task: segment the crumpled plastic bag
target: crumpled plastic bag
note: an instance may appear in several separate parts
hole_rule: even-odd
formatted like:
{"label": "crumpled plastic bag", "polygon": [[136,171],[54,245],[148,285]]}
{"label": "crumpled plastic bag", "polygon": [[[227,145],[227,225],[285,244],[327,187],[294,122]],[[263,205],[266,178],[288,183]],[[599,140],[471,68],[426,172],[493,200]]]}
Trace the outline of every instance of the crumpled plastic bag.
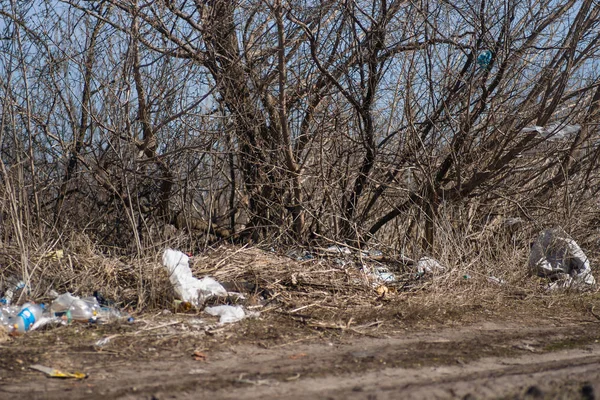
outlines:
{"label": "crumpled plastic bag", "polygon": [[254,312],[250,313],[246,313],[241,306],[220,305],[218,306],[210,307],[206,307],[204,311],[211,315],[216,316],[220,316],[219,324],[232,323],[237,322],[247,317],[257,316],[258,313]]}
{"label": "crumpled plastic bag", "polygon": [[351,254],[351,250],[348,247],[344,246],[333,245],[325,249],[326,252],[331,253],[337,253],[349,255]]}
{"label": "crumpled plastic bag", "polygon": [[568,287],[581,284],[592,285],[596,283],[591,271],[591,267],[588,258],[576,242],[561,228],[555,228],[542,231],[533,245],[531,249],[528,265],[538,276],[547,277],[561,281],[560,287]]}
{"label": "crumpled plastic bag", "polygon": [[445,272],[446,268],[440,263],[437,260],[430,257],[425,256],[418,260],[416,265],[417,273],[420,275],[427,273],[431,274],[435,272]]}
{"label": "crumpled plastic bag", "polygon": [[550,141],[558,141],[573,138],[581,129],[581,125],[576,125],[551,124],[545,127],[537,126],[532,126],[524,128],[521,132],[527,133],[535,131],[542,137]]}
{"label": "crumpled plastic bag", "polygon": [[377,287],[381,286],[381,283],[391,283],[396,281],[396,277],[394,273],[390,272],[388,268],[383,266],[379,266],[372,268],[368,266],[364,265],[361,270],[367,277],[371,281],[373,286],[377,288]]}
{"label": "crumpled plastic bag", "polygon": [[212,278],[206,277],[199,279],[193,277],[189,265],[189,257],[183,253],[179,251],[171,249],[166,249],[163,254],[163,264],[168,271],[170,280],[178,297],[182,300],[190,303],[195,307],[200,307],[206,299],[212,296],[227,296],[227,292],[221,284]]}

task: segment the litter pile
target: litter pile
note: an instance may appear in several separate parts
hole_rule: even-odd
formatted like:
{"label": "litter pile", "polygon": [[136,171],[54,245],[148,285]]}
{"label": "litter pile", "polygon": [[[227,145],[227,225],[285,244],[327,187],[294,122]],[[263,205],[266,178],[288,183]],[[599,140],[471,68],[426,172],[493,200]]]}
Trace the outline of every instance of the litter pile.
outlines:
{"label": "litter pile", "polygon": [[584,288],[587,286],[595,285],[596,281],[592,274],[589,260],[578,244],[561,228],[555,228],[542,231],[532,246],[529,259],[529,266],[538,276],[549,278],[552,282],[549,287],[550,289],[571,288]]}
{"label": "litter pile", "polygon": [[12,291],[10,296],[5,295],[1,300],[0,311],[0,327],[7,331],[11,335],[20,335],[47,325],[65,325],[75,322],[87,322],[101,324],[124,320],[132,322],[133,318],[129,314],[114,307],[99,302],[97,297],[89,297],[81,298],[68,293],[57,295],[49,307],[43,303],[27,302],[20,306],[11,304],[13,296]]}
{"label": "litter pile", "polygon": [[[377,249],[360,250],[338,245],[328,247],[292,250],[285,256],[256,248],[220,248],[194,257],[194,274],[190,267],[190,256],[172,248],[164,250],[160,269],[167,272],[168,279],[163,279],[168,291],[171,287],[176,297],[175,311],[199,310],[220,318],[219,324],[233,323],[249,317],[253,317],[272,310],[303,319],[326,319],[335,316],[346,317],[352,309],[372,307],[389,293],[420,291],[438,277],[462,276],[461,282],[471,283],[484,280],[495,285],[509,285],[504,279],[475,271],[458,271],[429,256],[412,259],[402,256],[390,256]],[[88,297],[77,297],[70,293],[54,294],[48,304],[20,303],[21,299],[31,295],[26,284],[17,278],[2,277],[4,287],[0,287],[0,328],[12,335],[19,335],[47,325],[66,325],[75,322],[83,322],[99,324],[133,320],[130,315],[107,301],[97,293]],[[590,261],[576,242],[561,227],[542,231],[531,247],[528,264],[530,272],[546,279],[550,290],[563,289],[588,290],[596,285]],[[55,252],[52,256],[59,259],[65,255]],[[163,299],[168,299],[167,292],[161,292]]]}
{"label": "litter pile", "polygon": [[[163,265],[168,271],[170,281],[178,298],[185,303],[184,308],[189,308],[193,307],[197,309],[202,308],[207,300],[213,297],[226,297],[231,294],[216,280],[207,276],[201,279],[196,278],[193,276],[189,266],[189,257],[185,254],[179,251],[167,248],[163,254]],[[231,323],[239,321],[250,316],[257,316],[257,313],[247,313],[242,306],[222,305],[212,307],[206,307],[204,311],[213,316],[220,316],[219,324]],[[243,296],[237,293],[234,293],[238,298]]]}

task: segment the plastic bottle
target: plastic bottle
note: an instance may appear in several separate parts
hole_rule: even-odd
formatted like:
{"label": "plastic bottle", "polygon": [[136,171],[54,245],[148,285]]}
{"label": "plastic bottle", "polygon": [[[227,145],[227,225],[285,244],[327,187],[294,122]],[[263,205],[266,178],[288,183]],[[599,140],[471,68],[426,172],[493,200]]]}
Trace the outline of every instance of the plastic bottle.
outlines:
{"label": "plastic bottle", "polygon": [[20,309],[14,306],[2,305],[0,305],[0,324],[4,324],[6,326],[12,320],[10,319],[14,320]]}
{"label": "plastic bottle", "polygon": [[96,297],[92,296],[88,297],[82,298],[82,301],[85,302],[89,309],[91,313],[91,316],[87,320],[94,321],[98,318],[99,312],[101,308],[99,303]]}
{"label": "plastic bottle", "polygon": [[61,317],[68,322],[72,320],[85,322],[96,319],[100,307],[96,298],[94,297],[87,297],[82,299],[69,293],[64,293],[56,298],[51,305],[51,311],[52,315]]}
{"label": "plastic bottle", "polygon": [[65,312],[69,309],[73,301],[78,298],[73,296],[68,292],[58,296],[51,304],[50,310],[52,314],[57,314]]}
{"label": "plastic bottle", "polygon": [[95,298],[88,298],[82,299],[76,298],[71,304],[69,309],[72,319],[78,321],[82,321],[86,322],[92,320],[92,321],[96,319],[97,313],[99,306]]}
{"label": "plastic bottle", "polygon": [[44,309],[44,304],[25,303],[22,307],[20,311],[14,320],[14,329],[13,333],[21,334],[27,332],[35,322],[39,320],[42,316]]}
{"label": "plastic bottle", "polygon": [[98,311],[98,318],[97,323],[111,323],[120,320],[127,319],[128,321],[132,318],[128,313],[113,307],[101,307]]}
{"label": "plastic bottle", "polygon": [[19,281],[7,289],[2,298],[0,298],[0,304],[5,305],[10,305],[12,302],[14,295],[24,288],[25,287],[25,283],[23,281]]}
{"label": "plastic bottle", "polygon": [[51,315],[62,318],[66,323],[70,323],[72,320],[70,309],[71,305],[77,298],[73,296],[68,292],[58,296],[55,300],[51,303],[50,310]]}
{"label": "plastic bottle", "polygon": [[5,327],[8,329],[9,319],[9,314],[5,306],[0,306],[0,326]]}

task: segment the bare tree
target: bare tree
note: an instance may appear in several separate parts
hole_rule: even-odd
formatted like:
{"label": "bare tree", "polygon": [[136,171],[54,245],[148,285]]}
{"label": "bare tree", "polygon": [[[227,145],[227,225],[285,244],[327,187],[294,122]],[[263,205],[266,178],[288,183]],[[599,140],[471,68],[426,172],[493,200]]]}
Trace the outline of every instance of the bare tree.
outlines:
{"label": "bare tree", "polygon": [[434,250],[436,230],[452,207],[482,215],[499,210],[533,220],[543,218],[549,208],[569,215],[593,201],[598,192],[599,44],[600,6],[592,0],[568,0],[421,2],[398,0],[329,0],[293,2],[285,0],[192,1],[130,0],[46,0],[36,8],[16,7],[0,13],[6,32],[1,54],[4,60],[21,60],[19,65],[3,63],[3,142],[4,180],[17,173],[12,189],[24,212],[37,227],[87,229],[101,242],[141,250],[157,233],[157,227],[169,223],[210,233],[218,238],[293,241],[332,238],[360,246],[375,238],[394,244],[399,232],[423,250]]}

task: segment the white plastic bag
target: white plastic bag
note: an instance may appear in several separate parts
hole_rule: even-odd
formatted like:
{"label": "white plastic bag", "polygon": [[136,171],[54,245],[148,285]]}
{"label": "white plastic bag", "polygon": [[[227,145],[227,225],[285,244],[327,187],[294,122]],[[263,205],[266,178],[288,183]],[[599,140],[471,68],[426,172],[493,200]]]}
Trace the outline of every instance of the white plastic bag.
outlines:
{"label": "white plastic bag", "polygon": [[422,275],[426,273],[432,274],[435,272],[445,272],[446,268],[442,265],[436,260],[429,257],[425,256],[418,261],[416,266],[418,275]]}
{"label": "white plastic bag", "polygon": [[[562,281],[561,286],[578,284],[595,285],[595,279],[591,272],[591,267],[588,258],[576,242],[565,232],[560,228],[555,228],[542,231],[531,249],[529,260],[529,266],[538,276],[554,278]],[[557,278],[564,277],[565,274],[573,279],[566,280]]]}
{"label": "white plastic bag", "polygon": [[244,310],[241,306],[221,305],[217,306],[211,307],[206,307],[204,311],[211,315],[216,316],[220,316],[219,324],[232,323],[237,322],[245,318],[246,314]]}
{"label": "white plastic bag", "polygon": [[198,279],[192,276],[192,273],[189,267],[189,257],[182,252],[171,249],[166,249],[163,255],[163,263],[169,274],[170,280],[178,297],[185,302],[189,302],[195,307],[199,307],[204,303],[205,299],[211,296],[226,296],[227,292],[221,284],[212,278],[206,277],[202,279]]}

